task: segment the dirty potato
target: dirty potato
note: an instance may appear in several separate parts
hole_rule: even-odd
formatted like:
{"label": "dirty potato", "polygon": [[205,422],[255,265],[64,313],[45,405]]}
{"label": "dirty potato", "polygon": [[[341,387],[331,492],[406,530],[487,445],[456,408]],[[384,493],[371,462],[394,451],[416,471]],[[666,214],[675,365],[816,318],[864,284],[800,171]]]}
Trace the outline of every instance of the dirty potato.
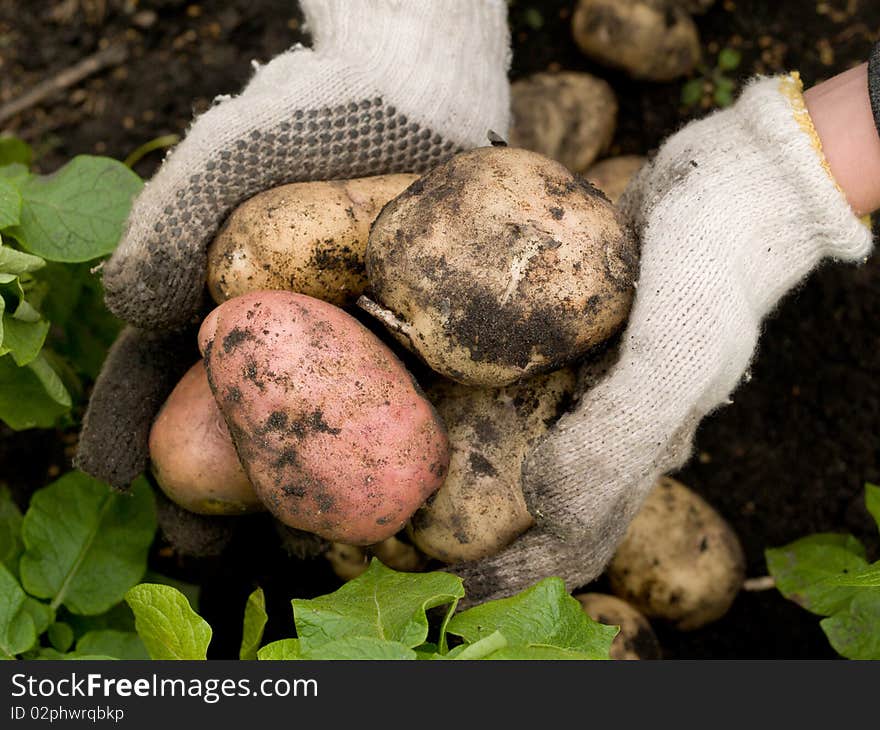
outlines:
{"label": "dirty potato", "polygon": [[556,160],[574,172],[582,172],[610,145],[615,129],[618,105],[613,91],[607,82],[587,73],[564,72],[560,73],[538,73],[511,84],[512,124],[509,139],[511,145],[534,151]]}
{"label": "dirty potato", "polygon": [[204,515],[230,515],[260,511],[265,509],[255,493],[240,463],[226,424],[210,389],[204,365],[201,361],[192,366],[175,387],[160,410],[152,426],[149,438],[151,470],[159,487],[171,501],[188,511]]}
{"label": "dirty potato", "polygon": [[525,503],[522,490],[521,465],[534,444],[549,428],[567,406],[576,382],[575,372],[565,369],[501,389],[478,388],[445,381],[436,382],[426,393],[447,425],[452,455],[445,484],[412,517],[408,530],[415,545],[426,554],[448,563],[475,560],[494,555],[534,523]]}
{"label": "dirty potato", "polygon": [[367,286],[363,257],[371,224],[383,205],[417,179],[416,175],[399,174],[346,180],[288,184],[265,191],[246,201],[231,214],[208,250],[208,289],[218,303],[247,292],[266,289],[288,290],[302,293],[341,306],[353,303]]}
{"label": "dirty potato", "polygon": [[367,570],[371,557],[375,557],[388,567],[401,572],[418,572],[424,569],[427,564],[427,557],[413,546],[395,537],[391,537],[372,546],[355,546],[338,543],[332,543],[325,555],[337,576],[346,581],[355,578]]}
{"label": "dirty potato", "polygon": [[570,364],[607,339],[621,327],[631,307],[638,246],[613,205],[594,187],[559,164],[539,154],[517,148],[486,147],[459,154],[420,178],[384,208],[371,229],[366,258],[370,297],[360,297],[359,305],[383,322],[397,338],[436,371],[463,384],[499,387]]}
{"label": "dirty potato", "polygon": [[579,0],[572,19],[572,29],[575,42],[586,55],[601,63],[627,71],[633,78],[660,81],[671,81],[690,72],[700,60],[701,52],[697,28],[689,14],[668,0]]}
{"label": "dirty potato", "polygon": [[610,658],[616,660],[652,660],[661,658],[660,644],[649,622],[642,614],[629,604],[614,596],[598,593],[582,593],[574,596],[582,605],[584,611],[594,620],[601,624],[621,627],[620,631],[613,641],[610,650]]}
{"label": "dirty potato", "polygon": [[681,630],[692,630],[718,619],[726,613],[741,587],[744,577],[744,554],[738,538],[726,521],[705,501],[682,484],[665,476],[659,480],[630,526],[607,571],[613,593],[629,602],[647,616],[668,620]]}
{"label": "dirty potato", "polygon": [[242,464],[258,496],[276,518],[289,526],[316,534],[328,540],[360,545],[377,543],[397,533],[426,498],[442,485],[449,461],[448,440],[442,422],[407,370],[386,345],[350,315],[328,303],[292,292],[264,291],[239,296],[215,308],[202,323],[198,337],[212,391],[226,421]]}
{"label": "dirty potato", "polygon": [[647,161],[645,157],[634,155],[626,155],[605,159],[595,164],[586,171],[585,176],[589,181],[603,192],[613,203],[617,203],[634,175],[640,170]]}

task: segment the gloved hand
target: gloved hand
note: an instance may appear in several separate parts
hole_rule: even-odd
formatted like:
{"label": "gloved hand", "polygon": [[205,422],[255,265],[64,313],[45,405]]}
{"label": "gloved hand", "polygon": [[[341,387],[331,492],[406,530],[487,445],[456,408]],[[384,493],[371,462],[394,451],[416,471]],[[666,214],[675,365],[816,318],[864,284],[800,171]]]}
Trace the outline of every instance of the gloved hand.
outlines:
{"label": "gloved hand", "polygon": [[764,318],[783,296],[825,258],[861,262],[871,250],[871,232],[855,215],[832,177],[805,105],[797,76],[754,79],[734,106],[691,124],[672,136],[630,185],[619,204],[643,245],[635,304],[620,344],[617,363],[541,441],[524,465],[524,496],[538,524],[496,557],[451,568],[465,578],[469,603],[507,596],[550,574],[563,577],[571,591],[598,576],[611,558],[626,529],[658,477],[683,465],[689,456],[696,427],[705,415],[727,402],[749,367]]}
{"label": "gloved hand", "polygon": [[147,438],[154,415],[184,371],[196,360],[195,327],[205,312],[206,249],[227,214],[242,201],[267,188],[286,183],[427,170],[462,149],[484,145],[489,131],[507,135],[509,42],[504,0],[402,2],[398,0],[302,0],[301,4],[314,42],[312,49],[294,48],[261,67],[241,95],[220,101],[198,119],[135,202],[123,240],[102,271],[107,304],[114,313],[130,324],[111,351],[95,387],[81,434],[77,466],[123,490],[148,464]]}

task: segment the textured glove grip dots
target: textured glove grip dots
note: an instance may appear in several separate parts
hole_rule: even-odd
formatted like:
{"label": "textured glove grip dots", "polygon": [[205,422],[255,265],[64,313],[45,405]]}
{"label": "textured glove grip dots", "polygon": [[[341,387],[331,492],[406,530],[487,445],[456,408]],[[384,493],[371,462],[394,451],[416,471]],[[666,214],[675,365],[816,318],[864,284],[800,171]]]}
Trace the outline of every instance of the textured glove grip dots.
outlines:
{"label": "textured glove grip dots", "polygon": [[868,79],[869,95],[875,124],[880,135],[880,41],[873,46],[868,65]]}

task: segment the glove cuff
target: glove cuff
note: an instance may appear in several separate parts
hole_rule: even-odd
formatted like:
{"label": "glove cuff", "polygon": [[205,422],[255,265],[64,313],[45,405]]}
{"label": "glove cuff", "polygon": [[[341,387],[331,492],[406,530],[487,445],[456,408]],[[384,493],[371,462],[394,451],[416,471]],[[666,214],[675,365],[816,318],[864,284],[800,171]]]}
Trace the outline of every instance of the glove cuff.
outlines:
{"label": "glove cuff", "polygon": [[801,243],[788,252],[794,266],[805,266],[805,273],[826,256],[845,261],[863,261],[871,251],[872,238],[869,226],[855,214],[833,176],[819,137],[805,104],[802,83],[798,74],[794,72],[788,75],[757,79],[749,85],[734,109],[761,152],[783,171],[792,192],[797,191],[796,195],[786,196],[789,200],[798,199],[798,210],[779,210],[779,217],[789,225],[801,227],[797,237]]}

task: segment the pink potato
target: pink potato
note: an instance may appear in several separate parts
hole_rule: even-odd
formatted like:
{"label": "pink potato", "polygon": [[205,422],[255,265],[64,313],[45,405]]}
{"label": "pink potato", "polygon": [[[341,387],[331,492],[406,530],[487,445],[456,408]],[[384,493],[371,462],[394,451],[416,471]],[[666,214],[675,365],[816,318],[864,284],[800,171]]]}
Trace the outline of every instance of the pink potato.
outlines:
{"label": "pink potato", "polygon": [[449,463],[449,445],[444,425],[407,370],[387,346],[350,315],[328,303],[300,294],[281,291],[259,291],[230,299],[212,311],[200,328],[199,339],[213,393],[228,425],[241,460],[258,496],[281,522],[337,542],[358,545],[377,543],[397,533],[421,504],[442,485]]}
{"label": "pink potato", "polygon": [[257,497],[239,461],[226,424],[210,389],[204,364],[199,360],[183,377],[166,400],[151,428],[149,443],[152,471],[159,486],[169,499],[190,512],[209,515],[226,515],[262,511],[264,507]]}

